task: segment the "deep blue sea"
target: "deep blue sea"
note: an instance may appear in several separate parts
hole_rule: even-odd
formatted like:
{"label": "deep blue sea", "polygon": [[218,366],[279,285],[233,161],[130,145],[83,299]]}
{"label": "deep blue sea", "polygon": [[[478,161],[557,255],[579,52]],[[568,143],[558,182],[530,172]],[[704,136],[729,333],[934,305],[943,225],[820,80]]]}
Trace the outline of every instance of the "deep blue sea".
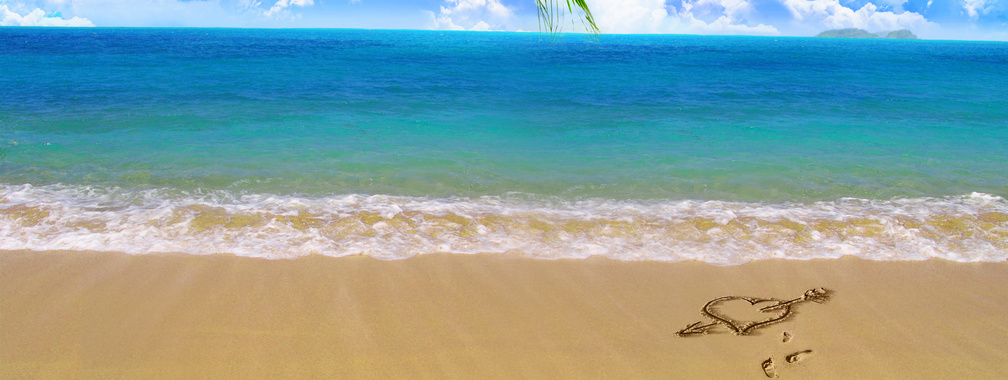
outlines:
{"label": "deep blue sea", "polygon": [[0,28],[0,249],[215,253],[272,258],[361,255],[392,259],[437,252],[514,254],[538,258],[577,258],[599,255],[621,260],[700,261],[724,265],[771,258],[810,259],[850,255],[879,260],[1003,261],[1008,251],[1008,43],[996,42],[697,36],[575,35],[417,31],[318,30]]}

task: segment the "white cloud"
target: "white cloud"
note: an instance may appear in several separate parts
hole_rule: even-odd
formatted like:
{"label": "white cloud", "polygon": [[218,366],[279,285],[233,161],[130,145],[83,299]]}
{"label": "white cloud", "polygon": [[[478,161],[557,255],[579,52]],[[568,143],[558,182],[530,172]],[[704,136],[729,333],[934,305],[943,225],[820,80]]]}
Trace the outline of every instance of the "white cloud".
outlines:
{"label": "white cloud", "polygon": [[500,17],[506,17],[512,13],[510,9],[505,6],[498,0],[446,0],[447,3],[453,3],[456,5],[450,9],[448,13],[455,14],[463,14],[475,12],[483,9],[487,11],[491,14]]}
{"label": "white cloud", "polygon": [[[666,5],[665,0],[588,0],[599,27],[603,33],[660,33],[778,35],[785,33],[792,35],[813,35],[826,29],[859,28],[875,32],[904,29],[933,35],[940,27],[917,13],[905,11],[880,11],[876,4],[868,3],[856,10],[844,6],[837,0],[778,0],[776,6],[781,12],[767,14],[766,2],[756,2],[752,0],[682,0],[677,7]],[[880,4],[900,9],[907,0],[876,0]],[[986,0],[966,0],[981,2]]]}
{"label": "white cloud", "polygon": [[[763,24],[749,25],[746,20],[757,14],[757,9],[747,0],[703,0],[689,1],[682,1],[682,7],[677,13],[678,25],[675,29],[681,33],[704,34],[734,34],[757,35],[780,35],[779,30],[772,26]],[[693,10],[721,10],[712,21],[705,21],[697,15]]]}
{"label": "white cloud", "polygon": [[685,17],[681,16],[679,20],[681,27],[675,29],[691,34],[743,35],[763,35],[767,36],[780,35],[780,31],[771,25],[759,24],[755,26],[751,26],[738,23],[726,16],[722,16],[710,22],[706,22],[692,17],[690,14]]}
{"label": "white cloud", "polygon": [[749,25],[745,20],[756,11],[754,7],[748,0],[684,0],[680,9],[666,8],[665,0],[590,0],[589,5],[600,29],[604,33],[676,33],[699,34],[733,34],[778,35],[779,31],[772,26],[763,24]]}
{"label": "white cloud", "polygon": [[290,11],[287,9],[294,6],[301,7],[306,7],[314,5],[314,0],[278,0],[271,8],[263,13],[267,17],[279,16],[282,17],[290,17]]}
{"label": "white cloud", "polygon": [[907,0],[875,0],[875,3],[880,6],[890,6],[895,13],[902,13],[904,10],[903,5],[909,1]]}
{"label": "white cloud", "polygon": [[470,29],[470,30],[477,31],[489,31],[491,26],[484,21],[479,21],[476,25],[471,28]]}
{"label": "white cloud", "polygon": [[242,11],[254,10],[259,8],[262,2],[258,0],[242,0],[237,4],[237,8]]}
{"label": "white cloud", "polygon": [[432,20],[430,25],[432,29],[461,30],[477,30],[481,31],[494,30],[506,30],[505,26],[513,17],[513,11],[498,0],[445,0],[447,7],[442,4],[437,15],[430,11],[425,11]]}
{"label": "white cloud", "polygon": [[36,7],[46,11],[61,11],[64,15],[85,17],[95,24],[103,26],[118,26],[141,27],[149,26],[168,27],[232,27],[285,26],[290,25],[290,21],[300,19],[300,10],[315,5],[316,0],[12,0],[0,0],[0,4],[7,4],[9,9],[14,12],[26,13]]}
{"label": "white cloud", "polygon": [[901,29],[925,29],[934,26],[922,15],[917,13],[905,11],[901,13],[888,12],[879,12],[877,6],[871,3],[866,4],[856,11],[841,5],[838,0],[782,0],[783,4],[791,13],[795,22],[814,28],[823,29],[858,28],[874,32]]}
{"label": "white cloud", "polygon": [[721,14],[731,20],[741,20],[756,10],[747,0],[695,0],[693,1],[683,1],[681,15],[683,12],[692,14],[694,9],[719,9]]}
{"label": "white cloud", "polygon": [[986,6],[986,0],[965,0],[963,6],[967,13],[970,19],[975,21],[979,16],[981,14],[986,14],[988,9]]}
{"label": "white cloud", "polygon": [[661,33],[665,28],[664,23],[668,17],[668,13],[665,8],[664,0],[590,0],[588,4],[597,25],[602,33]]}
{"label": "white cloud", "polygon": [[0,0],[0,4],[7,4],[10,10],[24,14],[35,8],[39,8],[46,11],[61,11],[64,15],[85,18],[100,26],[152,27],[228,27],[287,26],[299,16],[294,11],[314,4],[315,0],[15,0]]}
{"label": "white cloud", "polygon": [[11,10],[5,5],[0,5],[0,26],[33,26],[56,27],[93,27],[94,25],[91,21],[85,18],[78,17],[74,17],[70,19],[64,19],[60,16],[47,16],[45,12],[41,9],[37,8],[26,14],[22,15]]}

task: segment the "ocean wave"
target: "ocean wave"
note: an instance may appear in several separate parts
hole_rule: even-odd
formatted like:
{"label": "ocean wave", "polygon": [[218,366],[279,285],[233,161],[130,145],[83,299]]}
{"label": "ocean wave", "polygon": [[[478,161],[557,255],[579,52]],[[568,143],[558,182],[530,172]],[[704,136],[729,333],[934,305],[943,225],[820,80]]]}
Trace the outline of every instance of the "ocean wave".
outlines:
{"label": "ocean wave", "polygon": [[596,255],[621,260],[674,261],[697,260],[719,265],[733,265],[755,260],[833,258],[849,255],[870,259],[898,261],[937,258],[963,262],[1003,261],[1008,253],[1008,202],[1003,197],[981,193],[935,198],[931,197],[876,200],[850,198],[810,203],[760,203],[686,200],[644,201],[601,199],[569,200],[520,194],[466,198],[433,198],[353,194],[318,197],[163,189],[136,190],[64,185],[0,185],[0,250],[82,250],[119,251],[134,254],[169,252],[196,254],[224,253],[281,260],[314,254],[333,256],[365,255],[381,259],[397,259],[432,253],[507,253],[546,259],[583,258]]}

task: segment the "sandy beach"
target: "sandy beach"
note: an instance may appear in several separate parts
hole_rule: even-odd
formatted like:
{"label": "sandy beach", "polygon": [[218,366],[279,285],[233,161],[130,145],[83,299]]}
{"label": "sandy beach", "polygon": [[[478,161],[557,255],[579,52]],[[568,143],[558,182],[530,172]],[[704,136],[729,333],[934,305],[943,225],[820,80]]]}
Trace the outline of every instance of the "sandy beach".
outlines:
{"label": "sandy beach", "polygon": [[[767,378],[768,374],[783,378],[997,378],[1008,372],[1008,263],[965,264],[934,260],[923,262],[876,262],[857,259],[754,262],[739,266],[718,267],[700,263],[625,262],[601,259],[547,261],[495,255],[430,255],[386,262],[366,257],[306,257],[294,260],[269,260],[221,255],[129,255],[116,253],[7,251],[0,253],[0,378],[307,378]],[[792,300],[819,286],[830,291],[828,302],[799,301],[769,313],[752,309],[778,301],[747,304],[758,299]],[[731,328],[781,318],[738,335]],[[703,333],[679,335],[679,331],[697,321]],[[700,311],[710,302],[725,296],[749,297],[717,300],[709,309],[721,322]]]}

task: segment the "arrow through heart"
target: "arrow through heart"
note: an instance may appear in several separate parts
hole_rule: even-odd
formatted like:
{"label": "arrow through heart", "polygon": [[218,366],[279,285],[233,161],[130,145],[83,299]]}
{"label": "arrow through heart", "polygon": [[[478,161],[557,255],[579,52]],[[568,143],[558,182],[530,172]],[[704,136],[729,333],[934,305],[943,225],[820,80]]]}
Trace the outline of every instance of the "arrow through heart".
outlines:
{"label": "arrow through heart", "polygon": [[823,303],[828,299],[830,291],[824,288],[815,288],[808,291],[801,297],[787,301],[770,298],[761,298],[737,296],[725,296],[714,299],[706,303],[701,310],[701,314],[710,319],[711,323],[705,324],[701,321],[690,324],[676,333],[680,336],[687,336],[707,333],[709,329],[719,324],[725,325],[737,335],[746,335],[755,330],[784,320],[792,315],[791,306],[799,302],[808,301]]}

